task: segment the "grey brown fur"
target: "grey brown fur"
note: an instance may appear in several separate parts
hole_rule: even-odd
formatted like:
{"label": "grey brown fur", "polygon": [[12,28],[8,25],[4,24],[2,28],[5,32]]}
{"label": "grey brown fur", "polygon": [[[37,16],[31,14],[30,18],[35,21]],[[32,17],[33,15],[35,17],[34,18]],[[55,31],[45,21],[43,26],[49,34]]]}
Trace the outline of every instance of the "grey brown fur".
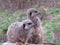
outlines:
{"label": "grey brown fur", "polygon": [[32,28],[34,28],[34,31],[32,35],[33,35],[29,41],[27,42],[37,44],[39,43],[40,45],[43,41],[43,30],[42,23],[39,17],[37,16],[40,14],[40,10],[39,12],[38,10],[34,8],[30,8],[29,10],[28,8],[26,15],[27,13],[27,19],[29,19],[36,25]]}
{"label": "grey brown fur", "polygon": [[[21,22],[15,22],[11,24],[8,28],[7,35],[7,39],[8,39],[6,43],[2,44],[5,45],[10,45],[8,44],[15,45],[13,44],[17,45],[20,45],[19,41],[20,42],[24,43],[22,44],[27,44],[27,42],[30,37],[29,35],[31,35],[30,30],[32,27],[33,25],[34,27],[34,25],[31,20],[25,20]],[[28,27],[28,28],[27,29],[27,27]],[[32,31],[31,30],[31,32],[32,32]]]}

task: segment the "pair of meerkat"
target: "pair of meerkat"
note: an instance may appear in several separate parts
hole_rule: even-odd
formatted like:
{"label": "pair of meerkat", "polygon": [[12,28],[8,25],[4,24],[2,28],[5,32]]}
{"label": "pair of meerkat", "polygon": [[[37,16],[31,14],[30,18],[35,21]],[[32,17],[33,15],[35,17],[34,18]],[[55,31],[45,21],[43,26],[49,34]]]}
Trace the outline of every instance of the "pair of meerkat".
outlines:
{"label": "pair of meerkat", "polygon": [[11,24],[8,28],[7,35],[7,42],[2,45],[21,45],[22,42],[23,45],[27,45],[27,43],[28,39],[32,36],[31,33],[33,32],[32,28],[34,25],[34,24],[31,20],[27,19],[28,20],[25,20],[21,22],[15,22]]}
{"label": "pair of meerkat", "polygon": [[43,30],[41,21],[37,15],[41,14],[40,13],[39,11],[34,8],[31,8],[27,10],[27,19],[29,20],[25,20],[21,22],[17,22],[13,23],[8,27],[7,36],[8,41],[5,43],[3,44],[5,45],[9,45],[10,42],[11,45],[15,44],[16,45],[21,45],[21,43],[19,42],[21,42],[26,45],[27,45],[27,43],[41,44],[42,44],[43,39],[42,41],[43,35]]}

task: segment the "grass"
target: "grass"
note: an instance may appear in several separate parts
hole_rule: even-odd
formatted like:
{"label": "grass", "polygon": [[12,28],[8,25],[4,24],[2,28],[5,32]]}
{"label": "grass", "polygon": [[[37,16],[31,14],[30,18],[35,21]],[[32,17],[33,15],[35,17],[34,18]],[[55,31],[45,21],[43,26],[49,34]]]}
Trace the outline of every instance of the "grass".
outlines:
{"label": "grass", "polygon": [[60,43],[55,44],[58,45],[60,45]]}
{"label": "grass", "polygon": [[0,43],[0,45],[2,45],[2,43]]}
{"label": "grass", "polygon": [[60,8],[56,8],[58,9],[48,10],[47,13],[50,14],[60,14]]}

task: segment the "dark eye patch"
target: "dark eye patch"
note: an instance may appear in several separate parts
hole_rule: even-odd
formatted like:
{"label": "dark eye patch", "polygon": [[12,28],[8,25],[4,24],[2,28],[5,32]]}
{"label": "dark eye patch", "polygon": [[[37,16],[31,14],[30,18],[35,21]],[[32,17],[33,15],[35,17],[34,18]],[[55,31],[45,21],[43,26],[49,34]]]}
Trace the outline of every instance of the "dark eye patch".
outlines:
{"label": "dark eye patch", "polygon": [[33,23],[28,23],[28,25],[31,25]]}
{"label": "dark eye patch", "polygon": [[23,24],[23,28],[25,28],[25,24]]}
{"label": "dark eye patch", "polygon": [[37,13],[37,11],[33,11],[36,13]]}

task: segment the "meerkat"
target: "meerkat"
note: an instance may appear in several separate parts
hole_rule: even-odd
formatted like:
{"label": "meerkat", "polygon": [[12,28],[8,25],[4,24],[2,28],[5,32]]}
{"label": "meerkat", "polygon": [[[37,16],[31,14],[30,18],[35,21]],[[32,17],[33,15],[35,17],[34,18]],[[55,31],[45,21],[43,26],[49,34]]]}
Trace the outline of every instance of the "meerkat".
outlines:
{"label": "meerkat", "polygon": [[[26,21],[22,21],[23,23],[23,30],[26,30],[24,31],[26,35],[24,36],[26,36],[25,45],[29,44],[28,43],[28,41],[32,36],[32,34],[33,30],[32,30],[35,24],[30,20],[28,18],[29,22],[25,20]],[[25,27],[25,28],[24,29],[24,27]]]}
{"label": "meerkat", "polygon": [[21,42],[26,45],[28,42],[27,43],[28,39],[33,35],[31,33],[34,31],[30,29],[34,26],[34,25],[31,20],[25,20],[21,22],[15,22],[11,24],[8,28],[7,35],[7,42],[2,45],[10,45],[8,44],[15,45],[21,45],[20,42]]}
{"label": "meerkat", "polygon": [[30,8],[29,10],[28,8],[26,15],[27,15],[27,19],[29,19],[36,25],[32,28],[34,28],[33,37],[27,42],[32,43],[39,44],[37,43],[42,44],[43,40],[43,30],[44,32],[42,25],[42,23],[39,17],[37,16],[41,14],[39,10],[38,12],[38,10],[34,8]]}

